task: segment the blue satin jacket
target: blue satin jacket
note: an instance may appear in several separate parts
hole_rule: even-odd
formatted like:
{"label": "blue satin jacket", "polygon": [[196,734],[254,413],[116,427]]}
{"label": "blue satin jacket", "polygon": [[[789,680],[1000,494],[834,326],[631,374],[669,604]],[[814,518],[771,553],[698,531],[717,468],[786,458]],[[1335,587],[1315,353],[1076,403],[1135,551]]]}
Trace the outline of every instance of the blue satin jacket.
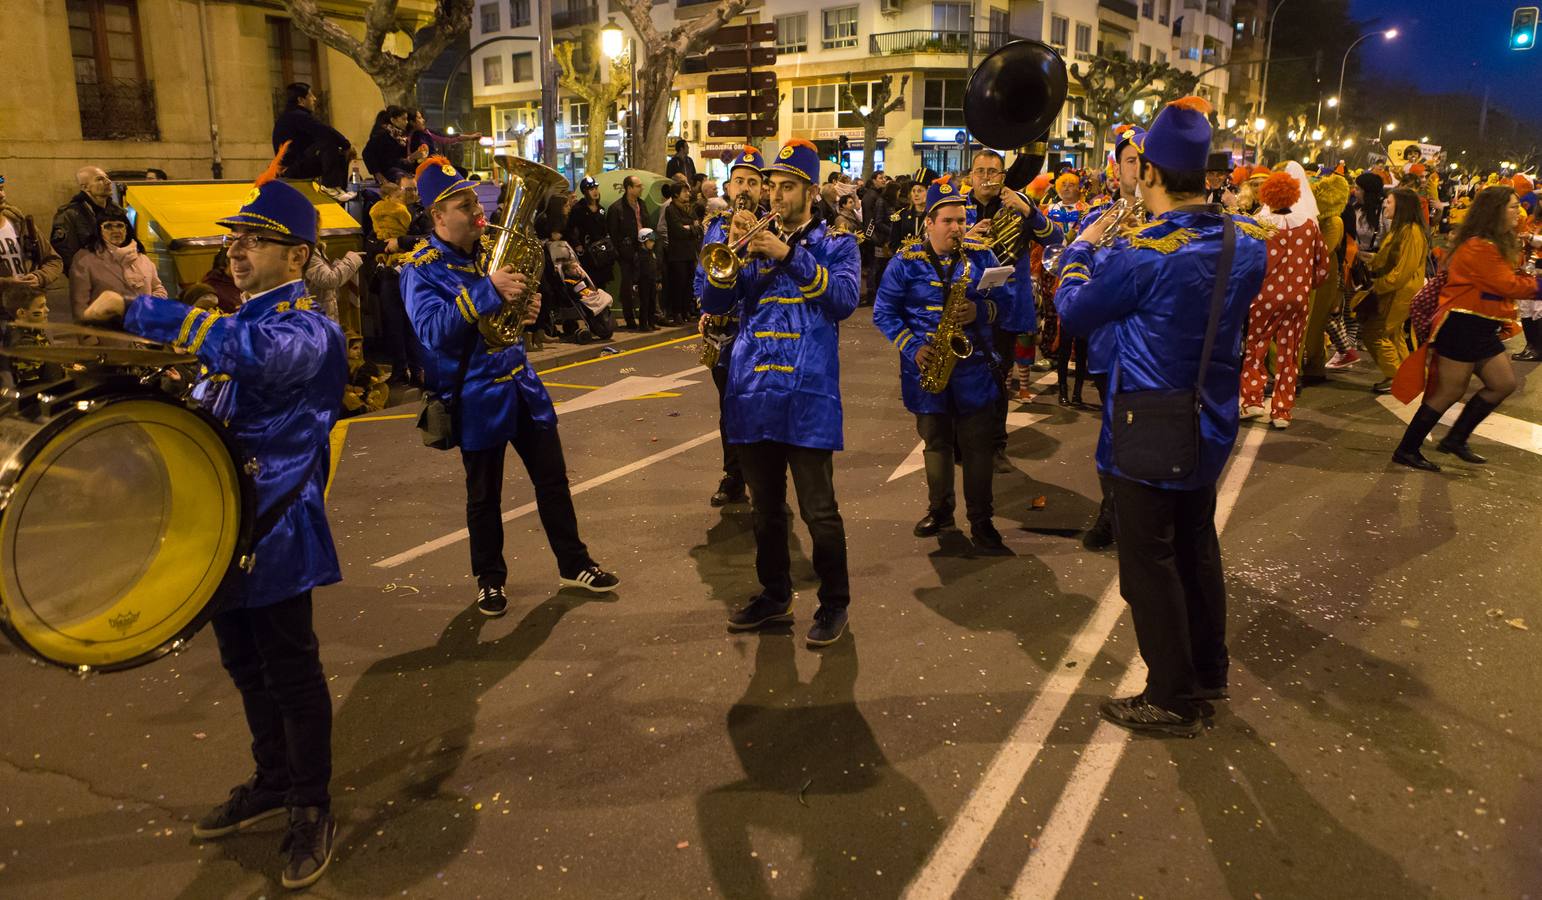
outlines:
{"label": "blue satin jacket", "polygon": [[[1034,332],[1038,329],[1036,304],[1032,301],[1032,288],[1029,268],[1022,264],[1032,256],[1025,247],[1019,258],[1018,274],[1013,277],[1019,281],[1027,279],[1028,289],[1025,301],[1012,303],[995,325],[1002,331],[1015,334]],[[1031,203],[1032,213],[1024,224],[1023,232],[1028,240],[1048,248],[1064,244],[1065,235],[1061,228],[1048,218],[1037,203]],[[966,225],[972,227],[980,219],[979,208],[971,194],[965,203]]]}
{"label": "blue satin jacket", "polygon": [[859,301],[860,252],[851,234],[829,234],[820,222],[797,241],[788,259],[777,264],[757,257],[748,262],[732,281],[720,282],[707,277],[701,301],[704,311],[715,315],[737,312],[741,326],[730,365],[724,400],[723,425],[729,443],[775,441],[812,449],[842,450],[843,428],[838,355],[839,323],[851,315]]}
{"label": "blue satin jacket", "polygon": [[401,292],[416,334],[430,357],[425,366],[431,387],[444,394],[453,394],[462,355],[470,351],[465,377],[458,396],[457,417],[461,431],[458,444],[465,450],[489,449],[511,440],[517,431],[521,406],[539,428],[555,427],[557,413],[541,380],[527,363],[522,343],[498,350],[489,349],[476,327],[477,317],[496,312],[504,302],[492,284],[480,258],[472,259],[432,234],[413,250],[401,270]]}
{"label": "blue satin jacket", "polygon": [[[992,338],[992,325],[1007,319],[1017,303],[1024,302],[1019,292],[1026,283],[1030,305],[1033,287],[1031,278],[1025,278],[1027,256],[1020,261],[1019,274],[1008,284],[982,292],[977,287],[984,270],[998,265],[994,253],[982,244],[965,244],[963,256],[952,272],[954,279],[968,279],[966,297],[977,304],[977,318],[963,329],[973,346],[973,355],[956,363],[945,390],[935,394],[922,390],[915,355],[932,338],[939,324],[947,293],[922,243],[906,243],[886,268],[876,296],[873,312],[874,325],[899,349],[901,396],[907,410],[915,414],[966,414],[995,404],[1000,392],[991,367],[997,364]],[[939,261],[946,273],[950,256]]]}
{"label": "blue satin jacket", "polygon": [[[1095,330],[1089,335],[1074,335],[1078,337],[1086,337],[1088,341],[1088,371],[1095,374],[1104,374],[1108,372],[1114,350],[1113,328],[1105,326]],[[1087,213],[1081,224],[1081,228],[1088,228],[1112,207],[1112,203],[1105,202],[1099,204]],[[1095,251],[1095,260],[1100,260],[1113,249]]]}
{"label": "blue satin jacket", "polygon": [[[1110,393],[1194,387],[1196,381],[1221,243],[1222,218],[1217,214],[1189,207],[1161,215],[1130,236],[1119,237],[1107,252],[1095,254],[1088,242],[1074,243],[1064,251],[1060,286],[1053,300],[1064,327],[1072,334],[1089,334],[1104,326],[1111,332]],[[1203,383],[1200,464],[1187,479],[1144,482],[1161,489],[1190,490],[1213,485],[1219,477],[1237,435],[1242,334],[1252,299],[1258,294],[1266,271],[1268,228],[1244,216],[1234,216],[1238,227],[1235,256],[1209,368]],[[1111,403],[1105,403],[1097,454],[1099,472],[1124,477],[1113,463],[1110,430]]]}
{"label": "blue satin jacket", "polygon": [[256,461],[255,486],[258,520],[303,483],[302,491],[253,550],[255,565],[249,573],[240,573],[224,586],[234,606],[259,607],[274,604],[317,586],[338,582],[342,577],[325,513],[324,494],[330,466],[330,430],[337,419],[348,374],[344,336],[338,326],[312,307],[304,283],[297,280],[247,299],[234,315],[189,308],[179,301],[142,295],[126,310],[125,329],[152,340],[183,345],[198,357],[210,375],[195,387],[195,395],[213,415],[225,422],[244,459]]}

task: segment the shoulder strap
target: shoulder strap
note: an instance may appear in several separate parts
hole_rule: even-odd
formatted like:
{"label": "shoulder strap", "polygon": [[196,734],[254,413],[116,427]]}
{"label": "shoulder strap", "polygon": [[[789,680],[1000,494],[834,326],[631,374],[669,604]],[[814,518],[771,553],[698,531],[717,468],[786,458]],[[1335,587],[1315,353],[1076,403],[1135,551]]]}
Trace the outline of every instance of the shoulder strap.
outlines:
{"label": "shoulder strap", "polygon": [[1219,211],[1223,221],[1222,246],[1217,265],[1215,283],[1211,299],[1210,314],[1199,364],[1199,374],[1196,390],[1203,392],[1204,378],[1211,358],[1219,321],[1221,317],[1235,253],[1236,227],[1232,217],[1219,207],[1214,208]]}

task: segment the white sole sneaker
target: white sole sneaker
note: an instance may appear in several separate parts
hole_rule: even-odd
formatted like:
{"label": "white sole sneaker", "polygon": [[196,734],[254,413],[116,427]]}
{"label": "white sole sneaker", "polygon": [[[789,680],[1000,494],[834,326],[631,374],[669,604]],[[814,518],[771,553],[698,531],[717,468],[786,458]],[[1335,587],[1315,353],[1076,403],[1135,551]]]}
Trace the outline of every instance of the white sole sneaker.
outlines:
{"label": "white sole sneaker", "polygon": [[584,589],[592,593],[600,594],[612,592],[618,587],[620,583],[607,586],[596,586],[589,580],[593,577],[588,571],[584,571],[574,578],[560,577],[560,583],[562,587],[568,587]]}

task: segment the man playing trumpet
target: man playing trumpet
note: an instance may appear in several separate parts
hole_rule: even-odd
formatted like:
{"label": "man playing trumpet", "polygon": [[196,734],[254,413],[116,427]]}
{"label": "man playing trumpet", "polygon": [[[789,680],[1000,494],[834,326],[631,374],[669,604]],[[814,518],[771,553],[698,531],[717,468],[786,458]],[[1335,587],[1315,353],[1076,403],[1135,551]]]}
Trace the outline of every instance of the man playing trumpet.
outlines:
{"label": "man playing trumpet", "polygon": [[[1032,309],[1033,282],[1026,269],[1028,256],[1020,257],[1020,271],[1012,285],[982,291],[977,287],[984,272],[998,263],[988,245],[965,239],[966,199],[945,174],[928,189],[924,239],[905,244],[885,272],[874,307],[874,324],[899,349],[901,392],[905,408],[916,416],[918,434],[923,439],[929,510],[913,529],[917,537],[930,537],[953,525],[955,448],[962,457],[965,504],[974,545],[983,552],[1002,553],[1007,549],[993,522],[992,485],[996,403],[1002,393],[992,368],[998,362],[991,338],[993,328],[1019,302]],[[937,341],[954,284],[961,282],[968,286],[954,320],[968,338],[968,355],[957,360],[941,391],[927,391],[922,376],[938,355],[958,350]]]}

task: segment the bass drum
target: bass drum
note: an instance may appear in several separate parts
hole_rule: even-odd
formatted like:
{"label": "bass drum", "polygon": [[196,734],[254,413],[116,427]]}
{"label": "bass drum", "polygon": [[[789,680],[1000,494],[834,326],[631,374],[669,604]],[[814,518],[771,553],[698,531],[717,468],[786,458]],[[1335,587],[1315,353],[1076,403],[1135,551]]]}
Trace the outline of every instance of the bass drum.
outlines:
{"label": "bass drum", "polygon": [[179,647],[215,613],[222,583],[237,569],[249,547],[254,506],[252,486],[223,427],[214,418],[129,378],[31,398],[21,412],[0,417],[0,630],[21,649],[43,661],[81,671],[122,669],[150,662]]}

